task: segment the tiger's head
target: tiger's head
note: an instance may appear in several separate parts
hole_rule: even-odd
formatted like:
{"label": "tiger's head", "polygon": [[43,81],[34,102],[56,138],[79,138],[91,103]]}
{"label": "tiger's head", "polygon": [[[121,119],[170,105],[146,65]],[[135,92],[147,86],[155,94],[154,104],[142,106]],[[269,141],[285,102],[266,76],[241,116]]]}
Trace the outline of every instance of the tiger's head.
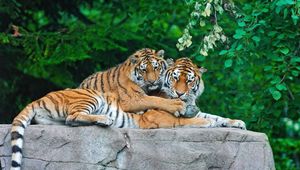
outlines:
{"label": "tiger's head", "polygon": [[163,75],[167,67],[167,62],[163,59],[164,55],[164,50],[155,51],[155,50],[147,48],[142,49],[137,51],[132,55],[128,59],[133,66],[131,70],[131,74],[130,76],[131,80],[141,87],[146,93],[152,91],[156,90],[161,88],[163,80]]}
{"label": "tiger's head", "polygon": [[206,70],[206,69],[202,67],[200,68],[196,65],[192,63],[192,61],[188,58],[181,58],[177,60],[172,64],[168,64],[170,65],[168,69],[166,71],[164,78],[164,83],[162,87],[162,91],[166,93],[169,97],[174,98],[178,98],[184,101],[188,104],[194,104],[197,97],[201,95],[204,90],[204,84],[202,78],[202,74],[207,71]]}

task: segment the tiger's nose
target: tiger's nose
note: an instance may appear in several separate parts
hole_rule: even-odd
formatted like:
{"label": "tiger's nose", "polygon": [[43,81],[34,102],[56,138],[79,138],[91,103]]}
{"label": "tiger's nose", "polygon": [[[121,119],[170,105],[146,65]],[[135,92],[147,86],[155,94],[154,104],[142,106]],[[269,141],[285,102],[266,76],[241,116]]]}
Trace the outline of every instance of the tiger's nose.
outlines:
{"label": "tiger's nose", "polygon": [[151,84],[155,84],[156,80],[149,80],[150,85]]}
{"label": "tiger's nose", "polygon": [[176,91],[176,93],[178,96],[179,97],[183,95],[184,93],[185,92],[180,92]]}

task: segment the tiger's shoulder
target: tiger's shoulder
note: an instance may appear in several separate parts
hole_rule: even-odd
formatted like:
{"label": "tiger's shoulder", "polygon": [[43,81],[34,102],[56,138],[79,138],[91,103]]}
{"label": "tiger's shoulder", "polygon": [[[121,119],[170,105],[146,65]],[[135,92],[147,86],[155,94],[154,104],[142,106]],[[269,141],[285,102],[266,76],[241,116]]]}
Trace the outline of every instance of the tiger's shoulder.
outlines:
{"label": "tiger's shoulder", "polygon": [[[89,76],[80,84],[78,88],[93,89],[104,93],[114,91],[118,88],[124,89],[125,92],[129,87],[127,86],[134,84],[141,88],[143,91],[154,90],[160,88],[162,82],[161,77],[167,67],[166,62],[163,58],[164,52],[163,50],[156,51],[152,49],[148,48],[144,48],[137,51],[131,55],[122,63],[105,71],[100,71],[93,74]],[[132,83],[125,83],[127,82],[134,82]]]}

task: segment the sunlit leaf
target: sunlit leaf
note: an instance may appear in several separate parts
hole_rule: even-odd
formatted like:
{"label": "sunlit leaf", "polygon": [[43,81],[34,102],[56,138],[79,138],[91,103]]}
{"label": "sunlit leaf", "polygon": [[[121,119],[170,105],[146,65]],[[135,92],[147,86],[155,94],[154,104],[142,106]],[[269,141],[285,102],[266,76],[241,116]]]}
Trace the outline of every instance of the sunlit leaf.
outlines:
{"label": "sunlit leaf", "polygon": [[289,53],[289,49],[285,47],[285,48],[280,49],[280,52],[286,55],[287,54]]}
{"label": "sunlit leaf", "polygon": [[219,52],[219,55],[223,55],[227,53],[229,51],[225,50],[223,50]]}
{"label": "sunlit leaf", "polygon": [[233,62],[232,59],[227,59],[224,64],[225,68],[227,68],[231,67]]}
{"label": "sunlit leaf", "polygon": [[274,91],[273,93],[272,91],[272,96],[275,100],[279,100],[281,97],[281,93],[278,91]]}
{"label": "sunlit leaf", "polygon": [[286,84],[278,84],[277,83],[276,88],[281,91],[283,90],[287,90],[286,86],[284,85]]}

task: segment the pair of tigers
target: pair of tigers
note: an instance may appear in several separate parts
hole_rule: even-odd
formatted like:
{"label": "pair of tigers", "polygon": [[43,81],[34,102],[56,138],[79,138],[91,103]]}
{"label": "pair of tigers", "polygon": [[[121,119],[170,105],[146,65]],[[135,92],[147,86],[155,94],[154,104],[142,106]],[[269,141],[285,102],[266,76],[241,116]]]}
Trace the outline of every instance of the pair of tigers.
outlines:
{"label": "pair of tigers", "polygon": [[[245,129],[245,123],[240,120],[234,120],[200,112],[195,103],[196,98],[203,92],[204,86],[202,75],[207,69],[197,67],[190,59],[186,58],[177,59],[175,62],[163,60],[164,50],[156,51],[152,49],[145,48],[138,51],[131,55],[125,62],[104,72],[98,72],[90,76],[83,81],[77,89],[69,89],[52,92],[37,100],[27,105],[14,119],[12,123],[11,137],[12,147],[12,162],[11,169],[21,169],[23,138],[25,128],[29,125],[32,120],[40,124],[65,124],[73,126],[90,125],[110,126],[120,128],[144,128],[142,129],[157,128],[188,127],[217,127],[224,126]],[[143,114],[135,114],[133,113],[144,112]]]}

